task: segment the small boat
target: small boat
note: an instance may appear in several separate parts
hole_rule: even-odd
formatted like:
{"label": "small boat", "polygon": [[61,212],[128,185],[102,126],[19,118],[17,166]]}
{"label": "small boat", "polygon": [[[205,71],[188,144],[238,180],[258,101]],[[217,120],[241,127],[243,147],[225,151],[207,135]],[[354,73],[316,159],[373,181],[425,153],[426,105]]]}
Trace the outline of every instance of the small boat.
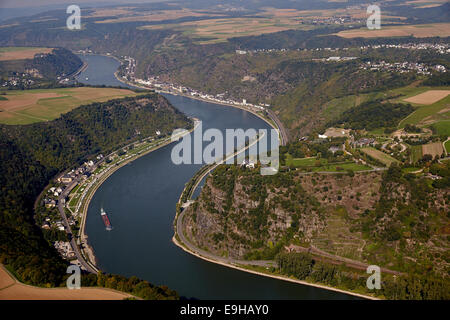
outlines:
{"label": "small boat", "polygon": [[107,231],[111,231],[112,230],[112,226],[108,217],[106,213],[102,207],[101,209],[101,216],[104,223]]}

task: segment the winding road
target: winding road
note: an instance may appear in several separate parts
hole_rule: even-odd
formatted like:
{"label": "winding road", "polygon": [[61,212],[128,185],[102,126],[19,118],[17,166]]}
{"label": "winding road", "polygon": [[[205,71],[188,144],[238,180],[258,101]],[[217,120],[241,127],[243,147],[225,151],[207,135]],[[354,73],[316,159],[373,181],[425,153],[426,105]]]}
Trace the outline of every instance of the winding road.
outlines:
{"label": "winding road", "polygon": [[72,249],[81,265],[84,269],[90,273],[97,273],[98,269],[95,268],[90,264],[86,261],[81,253],[79,246],[77,245],[75,237],[73,236],[71,228],[64,210],[64,206],[62,200],[67,198],[73,188],[78,184],[78,180],[74,180],[70,185],[68,185],[58,199],[58,209],[63,220],[63,222],[66,228],[66,231],[70,238],[70,242]]}

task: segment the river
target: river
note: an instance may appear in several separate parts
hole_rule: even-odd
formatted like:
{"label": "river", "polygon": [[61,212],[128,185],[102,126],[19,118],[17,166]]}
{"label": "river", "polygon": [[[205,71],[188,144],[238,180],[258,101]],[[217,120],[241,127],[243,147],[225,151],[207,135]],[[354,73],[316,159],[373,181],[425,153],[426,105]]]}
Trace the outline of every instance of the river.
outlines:
{"label": "river", "polygon": [[[142,157],[118,170],[99,187],[89,206],[86,228],[90,244],[93,248],[98,261],[99,268],[105,272],[127,276],[136,276],[152,283],[165,285],[178,291],[181,296],[203,299],[355,299],[355,297],[341,293],[255,275],[204,261],[185,252],[172,243],[175,206],[186,182],[200,169],[201,165],[174,165],[171,160],[171,151],[174,145],[169,145]],[[270,129],[269,125],[259,118],[243,110],[200,101],[179,96],[165,95],[168,100],[178,109],[187,115],[200,119],[203,124],[203,129],[216,128],[223,130],[227,128],[241,128]],[[80,82],[98,85],[117,85],[121,83],[113,76],[120,63],[110,57],[92,55],[80,57],[89,64],[86,70],[78,76]],[[100,215],[101,206],[106,210],[114,227],[112,231],[106,231]]]}

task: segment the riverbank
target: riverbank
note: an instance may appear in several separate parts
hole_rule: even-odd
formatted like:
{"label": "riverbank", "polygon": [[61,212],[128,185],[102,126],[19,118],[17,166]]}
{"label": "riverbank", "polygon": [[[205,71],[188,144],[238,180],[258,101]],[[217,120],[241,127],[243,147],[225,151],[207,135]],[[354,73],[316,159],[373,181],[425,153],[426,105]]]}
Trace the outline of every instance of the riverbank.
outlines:
{"label": "riverbank", "polygon": [[302,280],[293,279],[285,276],[278,275],[257,271],[231,264],[225,263],[220,261],[205,257],[189,249],[179,242],[175,235],[172,239],[173,243],[186,252],[203,260],[237,270],[257,275],[275,279],[294,283],[318,288],[336,292],[354,296],[357,297],[370,300],[381,300],[374,297],[352,292],[319,284],[307,282]]}
{"label": "riverbank", "polygon": [[[200,259],[234,269],[258,275],[276,279],[314,287],[327,290],[346,294],[370,300],[380,300],[372,296],[353,292],[320,284],[305,281],[291,278],[286,276],[275,274],[268,272],[263,272],[250,269],[247,267],[266,267],[274,265],[269,261],[246,261],[226,259],[222,257],[216,256],[209,252],[198,248],[194,245],[184,236],[183,227],[183,221],[185,210],[191,203],[191,198],[187,196],[186,203],[182,203],[183,195],[187,192],[188,183],[180,196],[174,221],[174,235],[172,238],[172,242],[177,246],[186,252]],[[225,162],[228,158],[245,151],[247,149],[253,144],[254,144],[264,137],[259,137],[258,139],[244,148],[231,155],[221,162],[212,166],[196,178],[192,188],[189,192],[191,196],[201,181],[213,170],[220,164]]]}
{"label": "riverbank", "polygon": [[[175,224],[175,233],[171,241],[177,246],[186,252],[196,257],[209,262],[245,272],[257,275],[275,279],[318,288],[354,296],[360,298],[372,300],[380,300],[379,298],[349,291],[324,285],[291,278],[290,277],[276,274],[249,269],[252,266],[258,266],[257,264],[245,261],[240,261],[236,263],[229,263],[225,261],[220,257],[214,256],[210,253],[203,252],[203,254],[199,253],[200,249],[194,250],[195,246],[191,243],[185,243],[189,241],[185,238],[184,243],[181,239],[185,237],[179,234],[183,232],[182,219],[183,221],[183,211],[177,218]],[[258,267],[264,267],[262,264]],[[208,254],[208,257],[205,255]]]}
{"label": "riverbank", "polygon": [[[173,143],[171,137],[164,139],[158,144],[150,149],[120,163],[112,166],[99,177],[99,179],[94,182],[80,199],[86,198],[80,206],[81,210],[81,220],[79,233],[80,239],[79,245],[84,244],[84,248],[81,249],[81,252],[86,261],[91,264],[94,268],[98,269],[97,262],[93,248],[89,245],[88,238],[85,228],[89,206],[92,199],[98,189],[111,175],[124,166],[134,161],[143,156],[155,151],[172,143]],[[194,119],[194,127],[190,130],[186,131],[179,135],[179,139],[193,132],[198,127],[200,123],[198,119]],[[118,151],[116,151],[111,154],[114,154]]]}
{"label": "riverbank", "polygon": [[[156,90],[154,91],[158,93],[162,93],[167,94],[176,95],[203,102],[210,103],[222,106],[231,107],[243,110],[247,112],[251,113],[267,123],[270,126],[278,132],[280,141],[280,145],[285,145],[287,142],[286,134],[281,134],[286,131],[285,129],[280,127],[281,123],[277,125],[277,121],[265,117],[256,111],[247,108],[240,105],[227,103],[214,100],[207,99],[196,96],[189,95],[181,92],[172,92],[160,90]],[[125,80],[118,75],[118,70],[114,74],[115,78],[119,81],[130,86],[133,86],[137,88],[151,90],[155,90],[151,88]],[[120,62],[120,60],[114,57],[118,61]]]}

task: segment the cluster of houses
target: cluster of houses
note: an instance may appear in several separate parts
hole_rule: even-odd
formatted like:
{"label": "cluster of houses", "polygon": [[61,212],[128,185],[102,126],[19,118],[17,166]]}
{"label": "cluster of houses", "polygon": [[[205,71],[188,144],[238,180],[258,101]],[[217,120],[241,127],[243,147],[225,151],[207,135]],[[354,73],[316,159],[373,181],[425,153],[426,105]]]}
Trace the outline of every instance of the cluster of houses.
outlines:
{"label": "cluster of houses", "polygon": [[125,73],[124,77],[128,80],[132,80],[136,71],[136,60],[133,58],[129,56],[123,56],[122,59],[126,62],[125,67],[124,69]]}
{"label": "cluster of houses", "polygon": [[64,188],[62,187],[51,187],[48,191],[48,195],[45,197],[43,201],[46,208],[55,208],[58,204],[58,199],[64,190]]}
{"label": "cluster of houses", "polygon": [[[84,162],[84,164],[78,168],[77,169],[73,169],[69,172],[64,174],[57,178],[58,183],[69,184],[73,181],[82,179],[84,180],[90,177],[92,171],[95,167],[95,163],[96,164],[93,160],[89,160],[89,161]],[[105,156],[101,155],[97,156],[97,160],[101,160]]]}
{"label": "cluster of houses", "polygon": [[10,88],[17,87],[29,87],[36,83],[35,82],[30,74],[26,73],[18,73],[14,72],[13,74],[8,76],[8,79],[3,81],[1,85],[2,85],[2,87]]}
{"label": "cluster of houses", "polygon": [[57,241],[54,244],[54,246],[57,250],[64,258],[71,259],[75,257],[76,256],[74,251],[73,251],[71,246],[69,242]]}
{"label": "cluster of houses", "polygon": [[371,62],[369,61],[363,64],[359,67],[364,70],[379,71],[395,72],[400,73],[410,72],[412,71],[418,74],[426,75],[430,75],[431,73],[430,69],[434,70],[438,72],[446,72],[446,68],[442,65],[428,66],[422,63],[400,62],[393,63],[389,63],[384,61],[378,62]]}
{"label": "cluster of houses", "polygon": [[313,61],[331,62],[341,62],[353,60],[358,59],[358,57],[345,57],[335,56],[331,56],[331,57],[319,59],[313,59]]}
{"label": "cluster of houses", "polygon": [[241,165],[241,166],[246,168],[253,169],[254,169],[256,165],[255,162],[254,162],[250,160],[244,159]]}
{"label": "cluster of houses", "polygon": [[377,143],[377,141],[373,138],[361,138],[361,139],[354,141],[350,142],[352,146],[357,148],[370,147],[370,146],[374,147]]}
{"label": "cluster of houses", "polygon": [[369,49],[392,48],[412,50],[432,50],[437,52],[440,54],[446,54],[450,53],[450,45],[447,43],[408,43],[404,44],[383,44],[371,45],[361,46],[360,49],[364,50]]}
{"label": "cluster of houses", "polygon": [[248,103],[246,99],[243,99],[242,102],[225,98],[225,93],[214,95],[208,94],[200,92],[200,91],[183,86],[178,86],[165,82],[161,82],[158,77],[149,77],[147,80],[135,78],[134,76],[130,78],[132,81],[142,85],[153,87],[159,90],[177,94],[184,94],[210,101],[217,102],[217,103],[235,105],[241,106],[252,109],[256,111],[265,111],[267,107],[271,106],[267,104],[254,104]]}
{"label": "cluster of houses", "polygon": [[[359,47],[360,50],[374,49],[387,48],[392,48],[412,50],[430,50],[438,52],[440,54],[446,54],[450,53],[450,45],[445,43],[409,43],[405,44],[390,44],[368,45]],[[278,48],[258,49],[246,51],[242,50],[238,50],[235,52],[239,54],[258,53],[272,53],[294,51],[301,51],[305,52],[312,51],[327,51],[331,52],[342,51],[347,51],[350,49],[346,47],[342,48],[336,48],[326,47],[324,48],[313,48],[309,49],[305,48],[290,49],[282,48]]]}
{"label": "cluster of houses", "polygon": [[[349,138],[348,140],[351,146],[355,148],[374,147],[378,142],[373,138],[369,138],[365,137],[355,140],[354,136],[350,134],[351,130],[350,129],[336,128],[329,128],[322,134],[318,134],[318,141],[331,138],[339,138],[344,137]],[[344,146],[333,146],[328,149],[333,153],[333,154],[338,151],[342,151]],[[306,141],[308,137],[303,137],[298,140],[301,141]]]}
{"label": "cluster of houses", "polygon": [[351,24],[349,23],[356,24],[360,24],[364,21],[361,19],[353,18],[352,16],[348,15],[344,16],[340,16],[322,17],[323,18],[316,17],[309,19],[302,19],[299,24],[314,25],[336,25]]}

